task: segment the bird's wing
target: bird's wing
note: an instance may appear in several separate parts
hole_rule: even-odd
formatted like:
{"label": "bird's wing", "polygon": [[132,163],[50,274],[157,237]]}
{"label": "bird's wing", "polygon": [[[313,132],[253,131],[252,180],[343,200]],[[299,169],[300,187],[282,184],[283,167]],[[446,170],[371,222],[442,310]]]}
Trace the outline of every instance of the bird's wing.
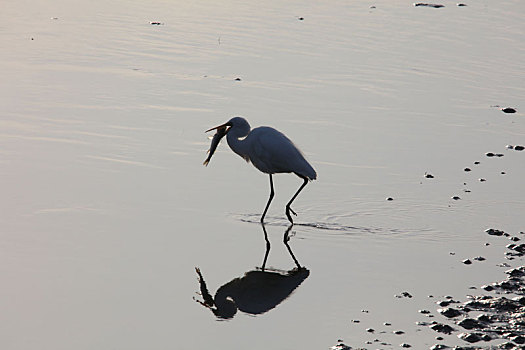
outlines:
{"label": "bird's wing", "polygon": [[249,135],[253,137],[250,159],[255,166],[260,170],[267,173],[292,172],[296,172],[300,171],[301,163],[306,162],[302,154],[289,138],[280,132],[272,128],[264,127],[252,130],[255,131],[254,135]]}

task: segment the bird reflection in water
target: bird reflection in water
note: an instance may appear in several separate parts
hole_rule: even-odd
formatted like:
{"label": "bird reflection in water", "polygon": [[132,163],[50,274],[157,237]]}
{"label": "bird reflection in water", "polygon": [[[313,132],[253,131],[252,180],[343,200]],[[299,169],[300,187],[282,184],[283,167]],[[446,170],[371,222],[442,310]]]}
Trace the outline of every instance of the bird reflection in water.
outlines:
{"label": "bird reflection in water", "polygon": [[309,275],[309,270],[301,266],[292,251],[288,243],[291,229],[293,225],[288,226],[284,234],[283,241],[289,252],[296,266],[296,267],[288,271],[274,269],[266,270],[266,264],[270,249],[270,242],[264,224],[261,224],[263,230],[266,243],[266,249],[262,266],[254,270],[246,272],[243,277],[236,278],[225,284],[218,289],[213,298],[209,291],[203,276],[199,268],[196,269],[200,286],[200,293],[203,299],[202,301],[194,298],[197,302],[209,309],[220,319],[232,319],[238,310],[253,315],[260,315],[274,308],[291,295],[294,291]]}

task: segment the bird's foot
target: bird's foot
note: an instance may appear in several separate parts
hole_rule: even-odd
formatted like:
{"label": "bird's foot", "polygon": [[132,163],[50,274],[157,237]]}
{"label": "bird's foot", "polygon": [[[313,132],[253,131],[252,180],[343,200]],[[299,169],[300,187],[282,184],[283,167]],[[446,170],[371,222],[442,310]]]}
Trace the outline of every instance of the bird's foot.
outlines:
{"label": "bird's foot", "polygon": [[286,215],[291,224],[293,225],[293,221],[291,216],[290,213],[290,212],[294,214],[296,217],[297,215],[290,207],[286,207]]}

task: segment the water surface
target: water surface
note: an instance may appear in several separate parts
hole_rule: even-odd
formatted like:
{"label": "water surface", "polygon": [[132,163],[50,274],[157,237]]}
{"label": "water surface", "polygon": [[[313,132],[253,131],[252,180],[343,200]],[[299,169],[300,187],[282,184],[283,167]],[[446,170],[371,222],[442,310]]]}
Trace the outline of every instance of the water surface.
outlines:
{"label": "water surface", "polygon": [[[484,229],[494,226],[513,234],[523,230],[525,154],[504,148],[508,144],[525,144],[524,87],[523,2],[486,0],[461,7],[447,1],[441,9],[414,7],[411,2],[269,2],[262,6],[233,1],[187,3],[178,1],[11,2],[2,4],[0,27],[2,80],[0,84],[0,190],[2,194],[0,218],[0,309],[0,338],[5,349],[218,348],[326,349],[341,339],[356,348],[377,337],[396,348],[404,341],[419,349],[434,345],[435,332],[415,325],[423,308],[435,311],[435,299],[449,294],[459,299],[472,292],[469,288],[503,278],[504,241],[485,236]],[[257,317],[241,311],[224,323],[192,299],[200,289],[194,267],[200,266],[210,292],[262,265],[267,246],[258,219],[269,193],[268,178],[233,154],[223,141],[207,169],[201,165],[210,143],[203,131],[226,121],[233,115],[244,115],[253,126],[270,125],[286,133],[304,152],[320,176],[307,186],[295,203],[298,224],[291,231],[290,246],[298,261],[309,270],[309,276],[279,305]],[[266,265],[285,272],[297,267],[281,240],[287,228],[283,207],[302,181],[291,175],[276,175],[276,194],[266,226],[271,247]],[[385,321],[393,324],[383,335],[365,333],[367,327],[380,328]],[[488,260],[466,267],[460,260],[484,255]],[[506,115],[493,105],[513,106],[519,113]],[[407,290],[415,297],[401,300],[393,296]],[[486,158],[485,152],[504,153],[502,158]],[[392,335],[394,328],[406,331],[404,336]],[[424,178],[425,171],[434,174],[433,180]],[[447,344],[461,343],[452,336]]]}

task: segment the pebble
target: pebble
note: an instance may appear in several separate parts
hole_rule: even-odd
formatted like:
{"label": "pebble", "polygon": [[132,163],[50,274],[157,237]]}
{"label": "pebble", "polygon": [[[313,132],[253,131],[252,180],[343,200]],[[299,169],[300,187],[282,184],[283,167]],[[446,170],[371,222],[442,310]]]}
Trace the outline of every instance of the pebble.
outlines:
{"label": "pebble", "polygon": [[438,309],[437,311],[444,316],[448,318],[453,318],[458,316],[462,314],[462,312],[456,309],[452,308],[445,308],[443,309]]}
{"label": "pebble", "polygon": [[424,7],[441,8],[445,6],[441,4],[439,4],[423,3],[414,3],[414,6],[419,7]]}
{"label": "pebble", "polygon": [[448,349],[451,347],[441,344],[437,344],[433,345],[430,349],[431,350],[439,350]]}
{"label": "pebble", "polygon": [[340,343],[329,348],[332,350],[352,350],[352,348],[351,347],[344,344],[345,343],[340,342]]}
{"label": "pebble", "polygon": [[451,333],[456,330],[452,327],[451,326],[436,322],[436,323],[429,327],[433,330],[437,332],[447,334],[451,334]]}
{"label": "pebble", "polygon": [[510,107],[507,107],[500,110],[503,112],[506,113],[515,113],[517,112],[515,108]]}
{"label": "pebble", "polygon": [[485,328],[485,326],[477,320],[470,318],[466,318],[457,323],[459,324],[458,325],[464,328],[469,330],[472,329],[477,328],[477,329],[481,328]]}
{"label": "pebble", "polygon": [[405,291],[399,294],[395,295],[396,298],[411,298],[413,297],[409,292]]}
{"label": "pebble", "polygon": [[479,333],[462,333],[458,335],[458,339],[459,338],[468,342],[471,343],[479,342],[481,339],[481,334]]}
{"label": "pebble", "polygon": [[484,285],[480,287],[486,291],[490,291],[494,290],[494,287],[490,285]]}
{"label": "pebble", "polygon": [[520,344],[524,344],[525,342],[525,337],[524,337],[520,335],[512,337],[509,339],[515,343]]}
{"label": "pebble", "polygon": [[490,228],[488,229],[486,229],[485,232],[490,235],[498,236],[502,236],[504,233],[504,231],[496,229]]}

